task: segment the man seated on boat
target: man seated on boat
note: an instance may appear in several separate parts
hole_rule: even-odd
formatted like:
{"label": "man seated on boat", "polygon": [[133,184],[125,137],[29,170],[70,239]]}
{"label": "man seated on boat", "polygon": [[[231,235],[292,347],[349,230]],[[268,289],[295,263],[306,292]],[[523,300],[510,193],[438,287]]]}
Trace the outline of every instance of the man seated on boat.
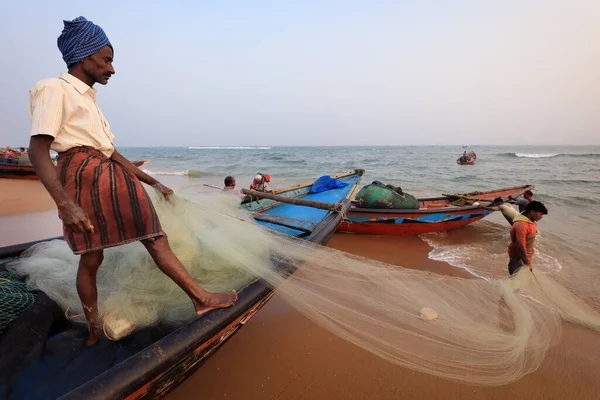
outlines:
{"label": "man seated on boat", "polygon": [[512,199],[512,195],[508,197],[511,203],[517,205],[519,209],[519,212],[522,213],[525,211],[527,204],[528,204],[533,201],[533,192],[530,190],[524,191],[523,198],[519,200]]}
{"label": "man seated on boat", "polygon": [[[181,287],[190,298],[198,316],[213,309],[231,306],[237,299],[236,292],[212,294],[202,289],[192,278],[172,251],[150,199],[141,182],[150,185],[167,198],[173,191],[139,169],[117,151],[113,143],[114,136],[110,126],[97,105],[95,83],[106,85],[115,71],[113,67],[113,48],[102,28],[81,16],[71,21],[64,21],[64,29],[56,41],[69,71],[55,78],[40,81],[30,91],[31,136],[29,154],[36,173],[54,200],[63,223],[65,239],[73,252],[81,256],[77,276],[77,287],[89,328],[88,345],[96,344],[101,324],[98,320],[96,274],[103,260],[103,249],[140,240],[160,269]],[[56,168],[49,155],[50,148],[60,154]]]}
{"label": "man seated on boat", "polygon": [[537,222],[549,213],[544,204],[538,201],[533,201],[527,204],[525,212],[521,215],[519,215],[514,218],[512,227],[510,231],[510,237],[511,241],[508,248],[509,261],[508,268],[509,275],[513,275],[521,266],[526,265],[532,270],[532,260],[534,253],[534,244],[537,231]]}
{"label": "man seated on boat", "polygon": [[254,178],[250,188],[257,191],[263,192],[267,192],[267,183],[270,182],[270,175],[264,175],[260,173],[258,173]]}
{"label": "man seated on boat", "polygon": [[463,164],[468,162],[471,161],[471,156],[469,155],[467,155],[467,151],[464,151],[463,155],[459,158],[460,163]]}
{"label": "man seated on boat", "polygon": [[13,150],[11,146],[7,146],[4,153],[4,158],[11,158],[15,156],[15,152]]}

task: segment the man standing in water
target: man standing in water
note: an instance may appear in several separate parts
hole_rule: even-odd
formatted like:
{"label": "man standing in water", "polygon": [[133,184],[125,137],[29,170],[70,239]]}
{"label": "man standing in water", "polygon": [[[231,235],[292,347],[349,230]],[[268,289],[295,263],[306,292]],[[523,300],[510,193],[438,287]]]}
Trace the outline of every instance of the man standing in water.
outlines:
{"label": "man standing in water", "polygon": [[514,217],[513,224],[510,233],[510,237],[511,241],[508,248],[509,259],[508,270],[509,274],[513,275],[521,266],[526,265],[532,270],[532,260],[534,253],[534,244],[537,231],[537,221],[541,220],[548,212],[545,206],[540,201],[532,201],[527,204],[524,214]]}
{"label": "man standing in water", "polygon": [[[96,344],[101,325],[98,317],[96,275],[103,260],[103,249],[137,241],[141,241],[159,268],[185,291],[190,298],[198,316],[213,309],[231,306],[237,299],[236,292],[212,294],[202,289],[192,278],[171,249],[151,201],[141,182],[152,186],[167,198],[173,191],[138,169],[115,149],[113,142],[114,136],[107,121],[96,104],[96,90],[92,88],[96,82],[104,86],[115,72],[113,65],[113,47],[101,27],[82,17],[64,22],[64,29],[56,41],[69,70],[58,77],[40,81],[30,91],[31,134],[29,154],[36,173],[55,202],[62,220],[65,238],[73,253],[81,255],[77,276],[77,287],[89,328],[88,345]],[[58,166],[54,166],[49,155],[50,148],[59,153]]]}

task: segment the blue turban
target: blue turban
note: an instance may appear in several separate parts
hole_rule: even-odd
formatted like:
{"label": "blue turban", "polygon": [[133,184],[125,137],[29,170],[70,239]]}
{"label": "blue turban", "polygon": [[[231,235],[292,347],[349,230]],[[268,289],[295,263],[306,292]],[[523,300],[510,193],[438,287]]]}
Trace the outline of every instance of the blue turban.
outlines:
{"label": "blue turban", "polygon": [[63,59],[66,63],[69,66],[95,53],[104,47],[108,45],[112,47],[108,38],[101,27],[88,20],[85,17],[81,16],[71,21],[64,20],[64,28],[57,40],[57,45],[63,56]]}

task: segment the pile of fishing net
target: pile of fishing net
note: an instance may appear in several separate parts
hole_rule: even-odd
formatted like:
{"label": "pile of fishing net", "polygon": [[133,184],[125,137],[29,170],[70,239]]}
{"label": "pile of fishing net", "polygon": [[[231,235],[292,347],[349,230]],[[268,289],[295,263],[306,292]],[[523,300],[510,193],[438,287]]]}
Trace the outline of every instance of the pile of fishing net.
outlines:
{"label": "pile of fishing net", "polygon": [[[449,277],[390,265],[309,243],[272,232],[255,224],[250,215],[241,210],[234,196],[202,196],[199,203],[177,198],[170,203],[153,196],[164,229],[175,252],[199,284],[210,291],[239,290],[258,277],[279,288],[279,292],[290,304],[322,327],[351,342],[398,365],[449,379],[483,385],[499,385],[514,381],[538,368],[550,346],[561,336],[561,318],[600,331],[600,314],[546,275],[524,269],[510,279],[490,281]],[[98,274],[99,309],[104,317],[128,320],[138,327],[151,325],[159,321],[177,324],[194,319],[194,311],[187,295],[158,270],[140,242],[105,251],[105,260]],[[35,246],[9,268],[27,276],[30,287],[42,290],[63,307],[82,313],[75,286],[78,259],[61,240]],[[300,267],[290,278],[285,271],[273,267],[279,263]]]}
{"label": "pile of fishing net", "polygon": [[0,334],[4,331],[6,327],[30,306],[35,302],[36,294],[27,289],[26,284],[14,274],[6,271],[0,271]]}

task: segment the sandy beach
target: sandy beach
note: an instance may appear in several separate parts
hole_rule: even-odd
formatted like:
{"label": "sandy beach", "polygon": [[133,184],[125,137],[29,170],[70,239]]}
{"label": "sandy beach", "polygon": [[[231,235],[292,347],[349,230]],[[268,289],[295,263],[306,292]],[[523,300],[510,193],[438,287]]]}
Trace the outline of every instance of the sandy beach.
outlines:
{"label": "sandy beach", "polygon": [[[514,383],[498,387],[481,387],[452,382],[440,378],[399,367],[329,333],[290,307],[283,299],[276,295],[252,320],[212,357],[190,378],[168,396],[168,400],[180,400],[194,398],[221,399],[400,399],[597,399],[600,392],[600,349],[598,345],[599,333],[564,322],[562,341],[549,352],[539,370]],[[450,275],[472,277],[462,270],[427,258],[429,246],[417,237],[401,238],[336,234],[329,243],[331,247],[394,264]]]}
{"label": "sandy beach", "polygon": [[0,193],[2,193],[2,205],[0,209],[0,247],[58,236],[62,236],[62,225],[57,213],[56,205],[39,180],[28,180],[0,179]]}
{"label": "sandy beach", "polygon": [[0,193],[2,193],[2,206],[0,209],[0,218],[3,217],[42,212],[55,209],[55,205],[52,199],[39,180],[30,180],[0,179]]}
{"label": "sandy beach", "polygon": [[[565,322],[561,342],[550,350],[540,369],[516,382],[499,387],[482,387],[456,383],[396,366],[341,339],[322,329],[293,309],[277,295],[190,378],[168,396],[169,400],[200,398],[207,399],[393,399],[401,398],[421,399],[597,399],[600,392],[600,350],[598,333]],[[4,198],[0,212],[1,229],[0,246],[61,235],[61,226],[52,201],[38,181],[3,180],[0,185]],[[331,247],[397,265],[466,278],[473,278],[465,271],[428,258],[429,245],[417,237],[382,237],[336,234],[329,243]]]}

